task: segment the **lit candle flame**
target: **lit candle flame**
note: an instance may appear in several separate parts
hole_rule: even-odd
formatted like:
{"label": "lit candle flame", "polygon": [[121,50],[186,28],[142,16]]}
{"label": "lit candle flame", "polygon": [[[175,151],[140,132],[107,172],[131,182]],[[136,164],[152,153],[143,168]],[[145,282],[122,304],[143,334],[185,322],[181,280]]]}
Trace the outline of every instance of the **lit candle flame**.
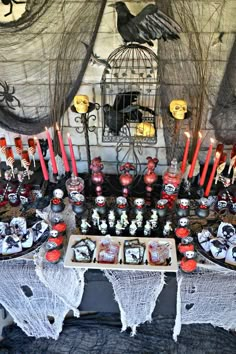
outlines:
{"label": "lit candle flame", "polygon": [[49,130],[48,129],[45,125],[45,130]]}
{"label": "lit candle flame", "polygon": [[56,130],[59,130],[59,127],[57,122],[56,125]]}
{"label": "lit candle flame", "polygon": [[202,135],[200,131],[199,130],[198,135],[199,139],[203,138],[202,137]]}
{"label": "lit candle flame", "polygon": [[220,152],[216,152],[215,158],[218,159],[220,158],[221,154]]}
{"label": "lit candle flame", "polygon": [[212,138],[210,138],[211,144],[215,143],[214,142],[214,139]]}
{"label": "lit candle flame", "polygon": [[187,139],[190,139],[190,133],[188,132],[183,133],[186,135]]}
{"label": "lit candle flame", "polygon": [[70,137],[70,133],[68,131],[67,135],[68,139]]}
{"label": "lit candle flame", "polygon": [[37,137],[35,136],[34,135],[34,140],[37,141]]}

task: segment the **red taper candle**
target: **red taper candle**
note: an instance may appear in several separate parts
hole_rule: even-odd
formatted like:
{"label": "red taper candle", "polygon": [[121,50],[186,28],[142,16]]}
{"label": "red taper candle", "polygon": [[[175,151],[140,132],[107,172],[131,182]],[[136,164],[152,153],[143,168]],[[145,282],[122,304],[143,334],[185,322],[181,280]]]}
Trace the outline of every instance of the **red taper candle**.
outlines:
{"label": "red taper candle", "polygon": [[49,180],[49,177],[45,162],[42,152],[40,144],[37,138],[35,136],[34,138],[35,142],[37,146],[37,149],[39,157],[41,167],[43,174],[44,180],[47,181]]}
{"label": "red taper candle", "polygon": [[221,154],[220,152],[216,152],[215,158],[213,166],[207,186],[205,190],[204,196],[207,197],[209,196],[210,190],[213,183],[214,178],[217,167],[219,163]]}
{"label": "red taper candle", "polygon": [[76,163],[73,147],[71,138],[69,133],[67,133],[68,141],[70,152],[72,167],[72,171],[74,175],[74,176],[78,176],[77,166]]}
{"label": "red taper candle", "polygon": [[204,166],[199,183],[200,186],[203,186],[205,181],[206,176],[209,164],[211,157],[213,147],[214,139],[211,138],[210,140],[211,142],[209,146],[205,162],[204,161]]}
{"label": "red taper candle", "polygon": [[192,161],[188,177],[191,178],[193,177],[193,175],[195,167],[199,152],[202,140],[202,136],[201,132],[198,132],[198,138],[195,150]]}
{"label": "red taper candle", "polygon": [[190,144],[190,134],[187,132],[183,133],[186,135],[187,139],[186,141],[184,153],[182,162],[181,169],[182,174],[184,174],[186,167],[188,156]]}
{"label": "red taper candle", "polygon": [[46,128],[48,127],[45,127],[46,135],[47,137],[49,150],[50,156],[52,167],[52,171],[55,176],[56,174],[57,176],[58,172],[55,156],[53,148],[52,140],[48,129]]}
{"label": "red taper candle", "polygon": [[64,162],[65,172],[69,172],[70,170],[70,168],[66,153],[65,148],[63,141],[62,135],[60,130],[59,129],[58,125],[56,125],[57,132],[60,146],[62,156],[63,164]]}

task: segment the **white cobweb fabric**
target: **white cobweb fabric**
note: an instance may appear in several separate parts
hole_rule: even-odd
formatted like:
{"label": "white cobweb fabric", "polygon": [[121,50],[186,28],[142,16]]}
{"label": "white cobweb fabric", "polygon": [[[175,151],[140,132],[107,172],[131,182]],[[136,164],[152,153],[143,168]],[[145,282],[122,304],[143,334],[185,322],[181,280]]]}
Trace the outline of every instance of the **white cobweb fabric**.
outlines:
{"label": "white cobweb fabric", "polygon": [[152,319],[152,313],[155,307],[157,299],[162,290],[165,283],[164,278],[164,273],[162,272],[125,271],[104,270],[105,275],[111,283],[114,291],[115,297],[120,309],[122,326],[122,331],[126,330],[130,326],[132,330],[132,335],[136,335],[136,328],[141,324]]}
{"label": "white cobweb fabric", "polygon": [[[27,260],[16,260],[12,261],[5,261],[0,263],[0,282],[1,286],[0,297],[0,302],[11,315],[18,326],[29,336],[33,336],[37,338],[43,337],[57,339],[62,329],[63,322],[66,315],[70,309],[70,306],[65,304],[59,297],[42,283],[39,280],[36,274],[33,261]],[[54,323],[49,323],[51,318]],[[70,288],[68,286],[65,291]]]}
{"label": "white cobweb fabric", "polygon": [[227,330],[236,328],[236,272],[218,267],[209,267],[209,268],[199,265],[198,270],[192,274],[183,274],[180,270],[177,274],[177,281],[178,285],[177,292],[177,301],[176,318],[173,336],[174,340],[177,340],[177,337],[180,333],[182,324],[201,323],[208,323],[214,326],[222,327]]}

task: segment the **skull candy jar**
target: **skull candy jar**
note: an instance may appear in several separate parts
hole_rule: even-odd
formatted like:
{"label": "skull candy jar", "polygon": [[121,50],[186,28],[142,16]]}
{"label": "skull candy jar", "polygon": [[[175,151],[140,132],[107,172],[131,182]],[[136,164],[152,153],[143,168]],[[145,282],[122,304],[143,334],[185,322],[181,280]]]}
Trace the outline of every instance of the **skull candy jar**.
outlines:
{"label": "skull candy jar", "polygon": [[183,100],[172,100],[170,104],[170,111],[175,119],[182,120],[184,119],[185,115],[187,112],[187,102]]}
{"label": "skull candy jar", "polygon": [[73,101],[75,108],[78,113],[86,113],[88,112],[89,104],[89,99],[87,95],[78,95],[74,97],[74,101]]}
{"label": "skull candy jar", "polygon": [[187,199],[184,198],[182,199],[177,200],[176,207],[176,212],[179,217],[184,217],[189,216],[190,210],[190,201]]}
{"label": "skull candy jar", "polygon": [[72,209],[77,215],[81,215],[85,212],[86,208],[85,203],[85,199],[84,195],[79,193],[80,192],[74,191],[70,193],[70,196],[73,201],[72,204]]}
{"label": "skull candy jar", "polygon": [[159,199],[161,200],[157,201],[156,206],[157,214],[160,216],[158,217],[163,217],[167,214],[168,206],[168,200],[166,199]]}
{"label": "skull candy jar", "polygon": [[64,210],[65,206],[63,200],[64,192],[60,189],[55,189],[53,192],[53,198],[51,200],[51,209],[52,211],[57,213],[58,212],[62,212]]}

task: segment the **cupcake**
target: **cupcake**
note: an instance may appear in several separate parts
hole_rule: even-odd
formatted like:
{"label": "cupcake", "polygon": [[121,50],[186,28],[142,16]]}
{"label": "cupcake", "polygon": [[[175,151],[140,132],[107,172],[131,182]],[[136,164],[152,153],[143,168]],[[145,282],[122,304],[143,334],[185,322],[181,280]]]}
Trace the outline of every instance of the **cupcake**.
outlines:
{"label": "cupcake", "polygon": [[46,252],[45,257],[45,259],[49,262],[54,264],[58,263],[61,257],[61,251],[57,249],[53,249],[55,250],[50,250]]}

